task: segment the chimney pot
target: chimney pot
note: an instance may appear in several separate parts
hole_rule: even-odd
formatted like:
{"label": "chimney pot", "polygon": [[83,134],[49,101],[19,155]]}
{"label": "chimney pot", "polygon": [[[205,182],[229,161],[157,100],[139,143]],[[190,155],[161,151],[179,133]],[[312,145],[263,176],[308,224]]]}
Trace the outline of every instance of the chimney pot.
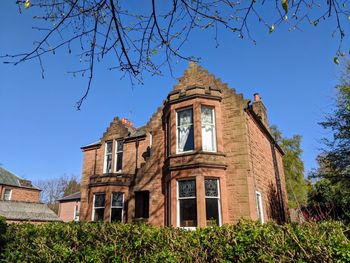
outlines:
{"label": "chimney pot", "polygon": [[260,97],[259,93],[254,93],[254,102],[256,102],[261,101],[261,97]]}

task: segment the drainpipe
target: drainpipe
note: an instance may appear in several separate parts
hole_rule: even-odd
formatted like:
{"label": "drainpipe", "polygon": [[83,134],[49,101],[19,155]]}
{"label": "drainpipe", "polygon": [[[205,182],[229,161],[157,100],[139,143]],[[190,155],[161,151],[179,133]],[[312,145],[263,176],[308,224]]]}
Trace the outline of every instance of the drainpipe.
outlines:
{"label": "drainpipe", "polygon": [[275,175],[277,190],[278,197],[280,210],[281,220],[284,222],[286,222],[285,208],[281,182],[279,170],[277,160],[275,149],[275,142],[271,142],[271,148],[273,160]]}

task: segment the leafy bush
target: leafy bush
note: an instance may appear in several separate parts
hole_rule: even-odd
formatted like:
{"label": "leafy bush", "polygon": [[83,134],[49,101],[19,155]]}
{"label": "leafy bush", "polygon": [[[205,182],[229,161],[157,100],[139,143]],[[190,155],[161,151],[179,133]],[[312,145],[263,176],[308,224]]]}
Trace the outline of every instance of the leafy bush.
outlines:
{"label": "leafy bush", "polygon": [[293,224],[280,226],[273,223],[261,225],[255,222],[242,221],[237,224],[188,231],[176,228],[159,228],[142,224],[92,223],[50,223],[38,225],[27,224],[19,225],[8,225],[6,233],[6,245],[0,257],[0,262],[350,262],[349,228],[338,222],[306,223],[302,225]]}

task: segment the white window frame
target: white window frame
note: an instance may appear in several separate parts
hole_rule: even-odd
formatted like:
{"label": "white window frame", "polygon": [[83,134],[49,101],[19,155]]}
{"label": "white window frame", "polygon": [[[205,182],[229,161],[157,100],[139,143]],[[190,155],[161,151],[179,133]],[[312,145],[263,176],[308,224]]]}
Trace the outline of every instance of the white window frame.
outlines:
{"label": "white window frame", "polygon": [[78,211],[76,210],[79,210],[79,205],[77,204],[75,204],[74,208],[73,221],[74,221],[78,222],[79,220],[79,214],[77,217],[77,213]]}
{"label": "white window frame", "polygon": [[[109,173],[109,171],[107,171],[107,149],[107,147],[108,149],[107,144],[110,143],[112,144],[112,149],[111,153],[108,154],[109,155],[111,155],[111,166],[113,162],[112,160],[113,160],[113,141],[106,141],[105,144],[104,162],[104,166],[103,171],[105,173]],[[111,172],[113,171],[113,167],[112,166]]]}
{"label": "white window frame", "polygon": [[[7,201],[11,201],[12,197],[12,189],[10,188],[5,188],[4,191],[3,200]],[[8,197],[9,195],[8,199],[5,199],[6,194],[7,196],[6,191],[9,191]]]}
{"label": "white window frame", "polygon": [[[217,152],[216,132],[216,122],[215,107],[203,105],[201,105],[201,124],[202,142],[202,147],[203,151],[208,152]],[[213,150],[204,150],[203,147],[203,127],[204,125],[208,125],[212,126],[213,130]],[[211,109],[212,113],[213,123],[208,123],[204,124],[202,121],[202,108],[207,108]]]}
{"label": "white window frame", "polygon": [[[257,191],[255,193],[256,206],[257,210],[257,215],[258,219],[262,225],[265,221],[264,220],[264,216],[262,200],[262,196],[261,192]],[[259,216],[261,213],[261,217]],[[259,212],[260,209],[260,214]]]}
{"label": "white window frame", "polygon": [[[117,169],[117,163],[118,159],[117,157],[118,153],[122,153],[123,155],[124,149],[124,144],[123,140],[119,139],[117,140],[115,140],[115,153],[114,158],[115,156],[114,165],[114,169],[115,173],[121,173],[122,171],[122,169],[118,170]],[[123,149],[120,151],[118,151],[118,142],[121,142],[123,146]],[[122,157],[123,159],[123,156]]]}
{"label": "white window frame", "polygon": [[[124,223],[124,210],[125,194],[122,192],[115,192],[111,194],[111,198],[110,205],[111,203],[110,211],[110,215],[109,222],[113,222],[111,221],[112,213],[112,208],[121,208],[122,210],[121,219],[121,223]],[[122,200],[122,206],[113,206],[113,202],[112,204],[113,199],[113,195],[114,193],[116,194],[121,193],[123,197]]]}
{"label": "white window frame", "polygon": [[[93,206],[92,215],[92,219],[91,219],[94,223],[95,221],[95,209],[99,209],[104,208],[105,210],[106,204],[106,200],[105,198],[105,203],[103,207],[95,207],[95,196],[101,194],[106,194],[104,193],[94,193],[93,196]],[[102,221],[104,221],[103,219]]]}
{"label": "white window frame", "polygon": [[[221,200],[220,196],[221,198],[220,185],[220,180],[216,178],[205,178],[205,180],[216,180],[217,184],[218,192],[218,196],[216,197],[206,196],[205,193],[205,186],[204,184],[204,189],[205,201],[205,203],[207,198],[210,199],[217,199],[218,205],[218,212],[219,222],[219,226],[222,226],[221,208]],[[206,206],[206,203],[205,204]]]}
{"label": "white window frame", "polygon": [[179,133],[178,132],[178,112],[179,112],[191,109],[192,111],[192,122],[193,132],[194,130],[194,111],[192,106],[184,108],[183,108],[176,110],[176,153],[179,154],[187,153],[192,152],[195,150],[195,141],[194,143],[195,134],[193,137],[193,141],[194,149],[187,151],[179,151],[178,144]]}
{"label": "white window frame", "polygon": [[[190,199],[195,199],[196,201],[196,210],[197,210],[197,183],[195,178],[188,178],[181,180],[177,180],[177,185],[176,189],[177,193],[177,227],[189,230],[195,230],[197,227],[181,227],[180,224],[180,200]],[[192,197],[179,197],[179,182],[184,181],[188,181],[186,180],[191,180],[195,181],[196,189],[196,195],[194,198]],[[197,217],[197,226],[198,226],[198,215],[197,211],[196,211]]]}

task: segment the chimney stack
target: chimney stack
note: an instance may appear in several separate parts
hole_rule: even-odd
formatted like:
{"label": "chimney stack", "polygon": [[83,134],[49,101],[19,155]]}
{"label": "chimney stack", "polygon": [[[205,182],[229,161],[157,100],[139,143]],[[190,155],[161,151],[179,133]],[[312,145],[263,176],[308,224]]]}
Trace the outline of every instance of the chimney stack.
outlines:
{"label": "chimney stack", "polygon": [[252,109],[254,112],[260,119],[267,129],[269,129],[269,125],[267,117],[267,112],[265,107],[262,101],[259,93],[254,93],[254,100],[252,104]]}
{"label": "chimney stack", "polygon": [[126,118],[122,118],[121,121],[124,125],[130,128],[133,128],[133,123]]}

